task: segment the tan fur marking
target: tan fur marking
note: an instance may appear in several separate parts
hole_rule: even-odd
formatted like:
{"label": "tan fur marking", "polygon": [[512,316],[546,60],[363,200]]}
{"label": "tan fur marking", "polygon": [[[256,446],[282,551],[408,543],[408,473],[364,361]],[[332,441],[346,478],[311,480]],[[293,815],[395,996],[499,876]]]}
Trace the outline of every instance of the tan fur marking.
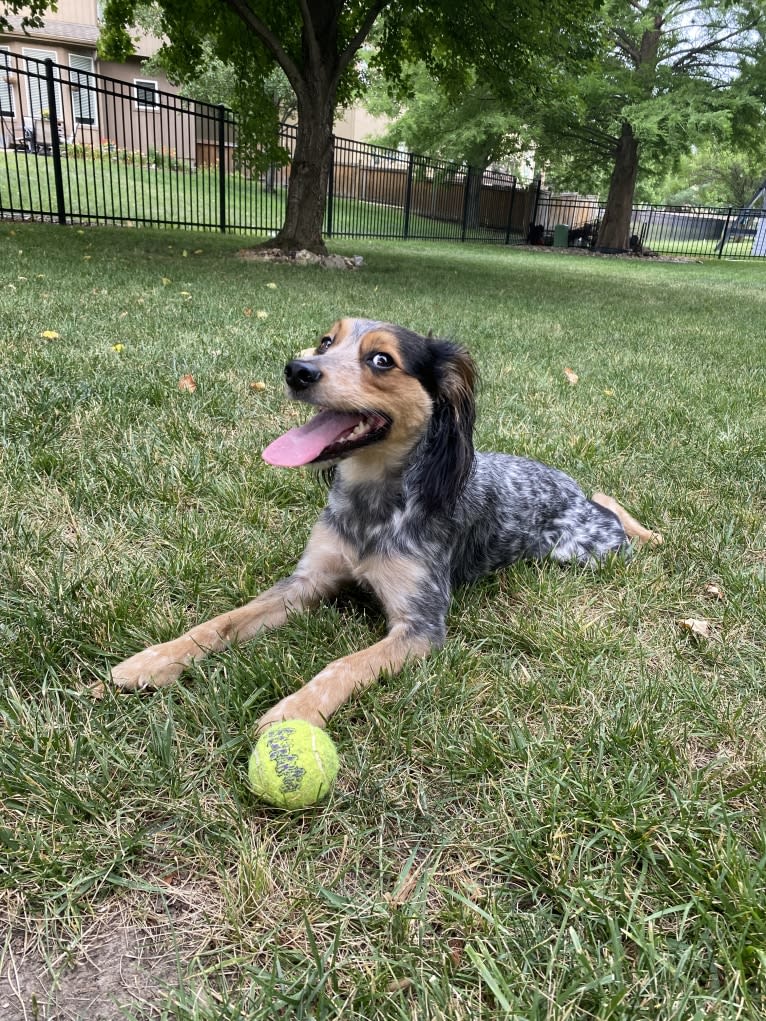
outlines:
{"label": "tan fur marking", "polygon": [[640,544],[661,545],[664,541],[661,534],[644,527],[634,518],[612,497],[600,492],[596,492],[591,496],[592,501],[612,511],[617,516],[629,538],[636,538]]}
{"label": "tan fur marking", "polygon": [[408,619],[411,615],[410,611],[412,598],[422,584],[426,574],[422,564],[411,557],[380,554],[362,559],[353,570],[355,579],[365,582],[374,592],[383,606],[390,624]]}

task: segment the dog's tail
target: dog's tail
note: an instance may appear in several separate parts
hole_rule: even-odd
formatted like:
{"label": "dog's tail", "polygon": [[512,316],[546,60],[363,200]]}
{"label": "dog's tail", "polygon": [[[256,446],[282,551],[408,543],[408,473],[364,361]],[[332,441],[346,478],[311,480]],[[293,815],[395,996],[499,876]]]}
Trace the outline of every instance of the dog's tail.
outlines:
{"label": "dog's tail", "polygon": [[619,519],[628,537],[635,539],[641,544],[661,545],[664,541],[662,535],[658,532],[645,528],[634,518],[613,498],[601,492],[596,492],[591,496],[592,502],[604,507],[613,512]]}

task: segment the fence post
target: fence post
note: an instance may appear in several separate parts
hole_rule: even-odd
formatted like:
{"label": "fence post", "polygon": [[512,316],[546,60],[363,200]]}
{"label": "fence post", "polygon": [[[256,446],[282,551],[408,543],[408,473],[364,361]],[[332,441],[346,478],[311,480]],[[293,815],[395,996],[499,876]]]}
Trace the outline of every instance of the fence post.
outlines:
{"label": "fence post", "polygon": [[530,224],[530,226],[534,226],[536,222],[538,211],[539,203],[542,181],[541,176],[538,176],[534,202]]}
{"label": "fence post", "polygon": [[408,155],[408,164],[404,206],[403,239],[409,239],[410,217],[414,164],[414,155],[411,151]]}
{"label": "fence post", "polygon": [[226,144],[225,122],[226,107],[221,103],[218,107],[218,160],[219,182],[219,228],[221,232],[226,232]]}
{"label": "fence post", "polygon": [[470,193],[472,174],[472,168],[468,166],[466,172],[465,184],[463,202],[462,228],[461,231],[461,241],[465,242],[466,238],[470,199]]}
{"label": "fence post", "polygon": [[516,177],[513,178],[508,214],[505,241],[506,246],[510,243],[510,238],[512,227],[512,216],[514,204],[516,188]]}
{"label": "fence post", "polygon": [[334,195],[334,160],[335,138],[333,133],[331,140],[328,167],[327,192],[326,217],[326,233],[328,237],[333,237]]}
{"label": "fence post", "polygon": [[60,225],[66,225],[66,215],[60,143],[58,128],[58,112],[56,106],[55,87],[53,69],[54,65],[52,58],[45,58],[45,72],[46,76],[51,149],[53,165],[58,221]]}

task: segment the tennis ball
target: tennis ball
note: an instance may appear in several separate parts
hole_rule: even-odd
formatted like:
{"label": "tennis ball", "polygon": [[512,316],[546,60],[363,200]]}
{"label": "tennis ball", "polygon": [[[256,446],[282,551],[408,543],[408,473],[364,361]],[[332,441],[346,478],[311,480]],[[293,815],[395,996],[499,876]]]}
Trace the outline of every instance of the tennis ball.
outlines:
{"label": "tennis ball", "polygon": [[259,738],[249,758],[248,774],[251,787],[260,798],[278,808],[297,809],[312,805],[327,795],[338,772],[339,762],[335,745],[325,731],[303,720],[298,719],[271,725]]}

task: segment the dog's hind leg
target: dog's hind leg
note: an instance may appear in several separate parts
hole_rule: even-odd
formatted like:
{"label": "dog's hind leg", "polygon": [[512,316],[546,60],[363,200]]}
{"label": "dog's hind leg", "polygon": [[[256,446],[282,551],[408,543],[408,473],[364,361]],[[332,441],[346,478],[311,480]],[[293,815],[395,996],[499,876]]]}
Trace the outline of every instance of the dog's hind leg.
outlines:
{"label": "dog's hind leg", "polygon": [[[311,609],[322,599],[335,594],[351,577],[348,559],[337,536],[320,521],[315,527],[305,551],[294,573],[243,606],[227,612],[196,626],[177,639],[150,647],[115,666],[111,672],[113,684],[125,691],[162,687],[177,679],[187,666],[202,659],[211,652],[220,651],[233,642],[247,641],[261,631],[278,627],[286,622],[290,613]],[[103,688],[93,688],[94,695],[103,694]]]}
{"label": "dog's hind leg", "polygon": [[646,528],[630,515],[628,511],[612,497],[600,492],[595,492],[591,498],[592,502],[604,507],[611,511],[617,516],[629,538],[634,538],[641,544],[659,545],[663,543],[663,538],[661,534]]}

